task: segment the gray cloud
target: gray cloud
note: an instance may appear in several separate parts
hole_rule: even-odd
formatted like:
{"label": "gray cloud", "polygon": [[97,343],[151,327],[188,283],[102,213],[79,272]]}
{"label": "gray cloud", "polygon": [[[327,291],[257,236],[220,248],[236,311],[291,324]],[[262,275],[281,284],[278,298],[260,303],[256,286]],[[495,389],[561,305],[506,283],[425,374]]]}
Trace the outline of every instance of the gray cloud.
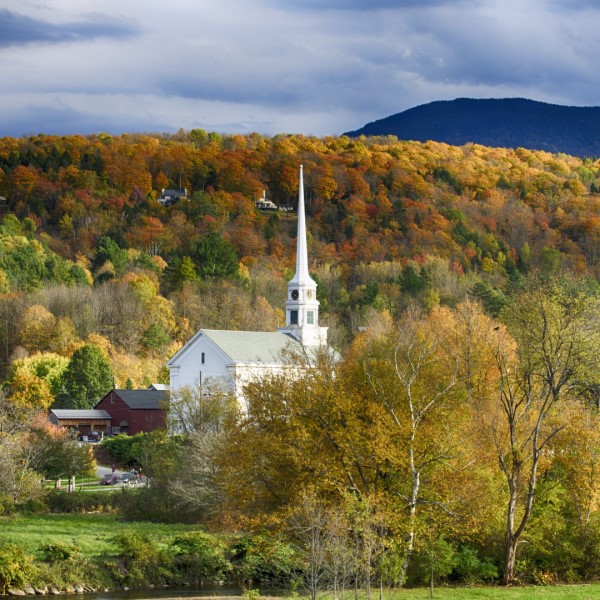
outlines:
{"label": "gray cloud", "polygon": [[396,10],[406,8],[421,8],[441,6],[445,5],[470,4],[476,0],[271,0],[273,3],[286,5],[299,10],[326,10],[349,11],[359,11]]}
{"label": "gray cloud", "polygon": [[571,105],[598,104],[597,87],[600,71],[595,59],[600,50],[591,0],[512,0],[369,0],[204,0],[200,3],[187,0],[102,0],[103,15],[90,15],[98,0],[44,0],[43,6],[34,0],[4,0],[8,9],[0,10],[0,79],[4,83],[0,104],[0,127],[11,135],[43,131],[162,131],[199,127],[225,132],[336,134],[423,103],[458,97],[524,97]]}
{"label": "gray cloud", "polygon": [[5,9],[0,9],[0,46],[3,47],[35,43],[55,43],[70,42],[101,37],[120,38],[131,36],[136,33],[136,28],[130,23],[121,22],[101,14],[92,14],[82,21],[59,24],[33,18]]}

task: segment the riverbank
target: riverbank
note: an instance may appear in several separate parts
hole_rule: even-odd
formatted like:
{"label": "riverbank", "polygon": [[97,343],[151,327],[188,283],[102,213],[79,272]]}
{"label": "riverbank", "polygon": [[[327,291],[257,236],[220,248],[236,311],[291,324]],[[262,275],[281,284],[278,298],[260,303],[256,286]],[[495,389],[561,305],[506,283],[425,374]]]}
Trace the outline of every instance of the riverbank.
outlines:
{"label": "riverbank", "polygon": [[[529,586],[504,588],[499,587],[457,588],[435,588],[433,597],[438,600],[529,600],[533,599],[548,600],[595,600],[600,597],[600,584],[581,585],[538,587]],[[262,594],[259,589],[233,594],[228,589],[219,594],[215,589],[210,594],[204,590],[175,590],[150,588],[143,590],[132,590],[126,588],[118,590],[108,590],[91,593],[74,593],[76,598],[83,600],[216,600],[280,600],[287,597],[296,600],[308,600],[307,596],[292,594],[288,596],[283,594],[279,595]],[[431,598],[429,588],[416,588],[414,589],[397,589],[384,591],[383,600],[423,600]],[[333,600],[332,594],[321,594],[319,600]],[[347,600],[354,600],[355,596],[353,591],[343,596]],[[365,592],[359,594],[359,600],[367,600]],[[378,591],[371,593],[371,599],[379,598]],[[56,595],[67,594],[59,591]]]}

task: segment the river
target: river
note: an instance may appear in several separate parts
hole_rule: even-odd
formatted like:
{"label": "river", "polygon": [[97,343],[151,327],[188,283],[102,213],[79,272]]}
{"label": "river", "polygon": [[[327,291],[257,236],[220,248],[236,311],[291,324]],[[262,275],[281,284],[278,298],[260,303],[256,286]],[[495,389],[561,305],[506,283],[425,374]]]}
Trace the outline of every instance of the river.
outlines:
{"label": "river", "polygon": [[[130,590],[128,591],[118,590],[107,592],[100,592],[71,595],[74,600],[78,599],[85,600],[156,600],[204,598],[218,598],[222,600],[226,598],[241,598],[243,594],[243,590],[234,586],[228,585],[221,586],[207,586],[200,588],[157,588],[142,590]],[[281,589],[259,588],[261,598],[272,597],[283,597],[286,593]]]}

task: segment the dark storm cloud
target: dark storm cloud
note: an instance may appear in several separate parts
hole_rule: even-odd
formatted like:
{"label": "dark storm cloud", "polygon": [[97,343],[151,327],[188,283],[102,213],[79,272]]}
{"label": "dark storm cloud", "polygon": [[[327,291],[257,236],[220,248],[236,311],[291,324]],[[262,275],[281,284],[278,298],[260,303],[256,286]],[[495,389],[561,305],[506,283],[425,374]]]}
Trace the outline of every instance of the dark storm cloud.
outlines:
{"label": "dark storm cloud", "polygon": [[[22,137],[41,133],[61,135],[70,134],[89,134],[101,132],[112,134],[119,134],[125,131],[156,132],[167,132],[175,129],[165,123],[128,116],[108,115],[99,116],[86,114],[70,107],[58,108],[41,105],[29,105],[7,117],[0,115],[0,136]],[[31,126],[31,113],[36,115],[35,120],[38,126]]]}
{"label": "dark storm cloud", "polygon": [[0,9],[0,47],[16,46],[34,43],[56,43],[77,41],[96,38],[120,38],[132,36],[136,33],[136,29],[129,23],[125,23],[102,15],[89,15],[88,19],[75,22],[58,24],[43,20],[36,19],[4,9]]}

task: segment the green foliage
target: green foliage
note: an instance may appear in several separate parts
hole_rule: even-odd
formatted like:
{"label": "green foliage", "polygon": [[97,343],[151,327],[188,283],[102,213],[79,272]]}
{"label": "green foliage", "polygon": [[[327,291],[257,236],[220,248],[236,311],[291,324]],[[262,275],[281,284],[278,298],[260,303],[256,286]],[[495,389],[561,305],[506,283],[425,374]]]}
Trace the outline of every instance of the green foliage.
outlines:
{"label": "green foliage", "polygon": [[433,171],[434,178],[447,184],[451,187],[456,194],[462,194],[462,185],[454,175],[449,171],[445,168],[441,167],[436,167]]}
{"label": "green foliage", "polygon": [[399,284],[403,292],[412,295],[416,295],[423,291],[427,287],[428,281],[427,275],[424,269],[421,269],[420,273],[411,265],[405,265],[399,278]]}
{"label": "green foliage", "polygon": [[455,556],[453,575],[463,584],[471,585],[475,584],[490,583],[498,580],[499,576],[499,570],[497,566],[490,561],[485,559],[481,559],[475,549],[469,546],[460,546]]}
{"label": "green foliage", "polygon": [[98,347],[87,344],[74,352],[69,365],[63,374],[64,394],[60,401],[62,405],[73,408],[92,408],[113,386],[113,375],[111,366]]}
{"label": "green foliage", "polygon": [[267,581],[273,586],[289,584],[301,572],[302,567],[300,558],[291,545],[282,539],[264,534],[259,534],[252,536],[244,536],[235,541],[232,547],[232,555],[233,573],[236,581],[248,583],[262,581]]}
{"label": "green foliage", "polygon": [[36,376],[44,380],[49,384],[52,393],[56,398],[62,390],[63,382],[63,375],[69,364],[68,359],[55,353],[37,353],[25,358],[20,358],[13,361],[10,377],[13,378],[20,372],[25,372]]}
{"label": "green foliage", "polygon": [[177,536],[173,541],[172,546],[175,557],[174,562],[175,566],[180,572],[183,581],[194,581],[198,582],[204,580],[219,581],[227,578],[231,569],[231,565],[226,558],[226,545],[213,535],[198,531]]}
{"label": "green foliage", "polygon": [[161,325],[157,323],[153,323],[143,332],[140,342],[143,347],[150,351],[160,352],[162,350],[172,342],[169,336]]}
{"label": "green foliage", "polygon": [[477,246],[479,245],[480,236],[477,232],[470,228],[461,221],[458,221],[453,230],[452,234],[457,243],[458,243],[462,246],[467,246],[471,242]]}
{"label": "green foliage", "polygon": [[63,436],[57,435],[44,428],[34,428],[31,432],[31,443],[37,448],[38,452],[32,463],[36,471],[48,478],[55,479],[61,477],[87,476],[94,475],[96,464],[89,446],[79,444],[74,436]]}
{"label": "green foliage", "polygon": [[437,582],[451,574],[457,564],[456,547],[441,536],[416,553],[409,572],[409,579],[412,585],[426,585],[430,584],[432,578]]}
{"label": "green foliage", "polygon": [[145,535],[132,531],[125,531],[115,537],[115,543],[119,551],[119,561],[121,568],[119,575],[120,584],[134,587],[144,587],[150,584],[161,584],[168,583],[171,563],[171,556],[165,551],[160,549],[156,541]]}
{"label": "green foliage", "polygon": [[106,492],[76,491],[70,493],[66,493],[62,490],[50,490],[44,499],[50,513],[71,514],[97,512],[112,512],[118,504],[120,498],[113,494],[107,494]]}
{"label": "green foliage", "polygon": [[112,264],[117,273],[120,273],[128,261],[128,255],[126,250],[120,247],[117,243],[107,236],[102,236],[98,242],[92,266],[97,269],[109,261]]}
{"label": "green foliage", "polygon": [[209,233],[202,237],[196,245],[192,256],[199,278],[203,280],[218,278],[236,277],[239,272],[239,259],[233,246],[216,233]]}
{"label": "green foliage", "polygon": [[494,317],[498,317],[508,300],[502,291],[494,289],[488,282],[483,280],[476,283],[470,292],[473,297],[479,300],[487,313]]}
{"label": "green foliage", "polygon": [[166,465],[176,465],[175,456],[182,442],[181,436],[169,436],[166,431],[159,430],[155,431],[139,433],[133,436],[125,434],[104,438],[101,445],[107,449],[113,462],[126,467],[146,467],[154,465],[155,471],[159,469],[158,465],[166,462]]}
{"label": "green foliage", "polygon": [[102,446],[107,449],[110,454],[112,462],[125,467],[138,466],[140,457],[138,453],[139,436],[142,436],[146,434],[138,434],[131,436],[125,434],[122,434],[110,437],[107,437],[102,440]]}
{"label": "green foliage", "polygon": [[199,280],[193,260],[188,256],[184,256],[182,257],[174,257],[169,265],[167,272],[167,277],[173,289],[180,289],[185,283]]}
{"label": "green foliage", "polygon": [[69,559],[76,558],[81,555],[81,549],[77,546],[73,544],[66,544],[58,542],[60,543],[50,543],[44,544],[38,548],[38,551],[41,555],[43,561],[48,562],[64,561]]}
{"label": "green foliage", "polygon": [[22,547],[9,543],[2,542],[0,545],[0,589],[4,594],[8,588],[21,586],[30,581],[33,571],[33,558],[25,552]]}

